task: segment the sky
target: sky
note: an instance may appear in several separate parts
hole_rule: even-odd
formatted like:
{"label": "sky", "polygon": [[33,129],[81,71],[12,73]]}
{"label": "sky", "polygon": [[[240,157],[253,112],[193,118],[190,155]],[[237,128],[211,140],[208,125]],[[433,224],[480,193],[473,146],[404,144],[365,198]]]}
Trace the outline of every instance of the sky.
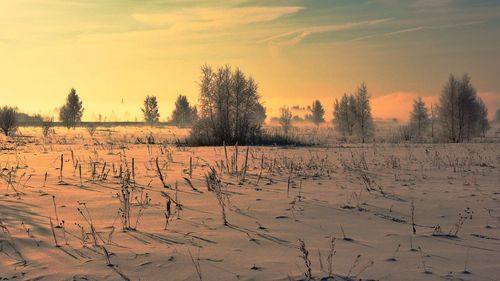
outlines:
{"label": "sky", "polygon": [[260,94],[270,116],[277,116],[281,106],[307,105],[317,98],[323,103],[330,119],[334,100],[344,94],[353,92],[362,82],[366,83],[371,96],[374,117],[407,119],[413,99],[420,96],[429,103],[436,101],[450,73],[458,75],[469,73],[479,94],[487,104],[491,117],[500,105],[500,0],[236,0],[232,1],[154,0],[133,1],[129,0],[1,0],[0,8],[0,105],[17,106],[21,111],[57,117],[57,108],[62,105],[71,88],[75,88],[84,103],[84,120],[95,120],[100,113],[111,121],[142,120],[140,108],[146,95],[156,95],[159,100],[161,121],[170,117],[176,98],[180,93],[196,104],[198,100],[200,71],[202,65],[239,67],[258,82]]}

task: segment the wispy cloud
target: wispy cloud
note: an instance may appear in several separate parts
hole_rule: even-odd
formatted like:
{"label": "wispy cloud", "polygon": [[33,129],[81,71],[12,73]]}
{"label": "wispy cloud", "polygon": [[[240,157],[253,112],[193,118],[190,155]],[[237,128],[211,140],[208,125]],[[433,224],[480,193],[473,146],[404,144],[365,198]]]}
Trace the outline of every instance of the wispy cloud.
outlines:
{"label": "wispy cloud", "polygon": [[390,32],[383,34],[386,36],[391,36],[400,34],[405,33],[414,32],[419,31],[425,29],[425,27],[423,26],[418,26],[420,27],[416,27],[404,29],[396,31]]}
{"label": "wispy cloud", "polygon": [[447,6],[453,3],[453,0],[415,0],[410,6],[410,7],[417,8],[433,8]]}
{"label": "wispy cloud", "polygon": [[214,7],[208,8],[199,8],[185,9],[178,11],[159,13],[138,13],[131,15],[135,20],[141,23],[152,27],[163,28],[167,28],[174,31],[180,32],[197,31],[219,29],[232,28],[244,25],[259,23],[270,22],[285,16],[295,14],[305,8],[298,6],[281,6],[279,7],[232,7],[218,8]]}
{"label": "wispy cloud", "polygon": [[358,37],[341,42],[339,43],[347,43],[361,41],[370,39],[375,38],[381,36],[394,36],[409,33],[428,30],[437,30],[453,28],[469,26],[478,25],[487,22],[483,20],[479,20],[477,21],[471,21],[455,23],[441,25],[435,26],[419,26],[407,28],[389,32],[381,33],[376,33]]}
{"label": "wispy cloud", "polygon": [[385,19],[380,19],[339,24],[319,26],[312,26],[298,29],[286,32],[276,35],[257,41],[257,43],[267,43],[270,45],[277,47],[288,47],[293,46],[299,43],[309,36],[315,34],[330,32],[349,30],[366,26],[371,26],[381,24],[390,20],[389,18],[383,18]]}

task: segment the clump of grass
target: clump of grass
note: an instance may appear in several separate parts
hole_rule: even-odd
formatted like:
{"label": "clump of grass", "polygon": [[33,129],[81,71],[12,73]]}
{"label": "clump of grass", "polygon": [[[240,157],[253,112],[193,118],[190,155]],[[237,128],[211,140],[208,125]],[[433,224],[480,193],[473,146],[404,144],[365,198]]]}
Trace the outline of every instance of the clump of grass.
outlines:
{"label": "clump of grass", "polygon": [[87,131],[90,136],[90,137],[94,137],[94,135],[97,129],[97,124],[95,123],[88,123],[86,127],[85,127]]}
{"label": "clump of grass", "polygon": [[219,207],[220,207],[222,220],[223,220],[223,224],[227,226],[228,224],[226,213],[226,209],[227,203],[226,204],[227,196],[223,191],[222,188],[222,182],[215,169],[216,168],[210,167],[209,171],[207,172],[205,176],[205,180],[207,187],[208,191],[214,192],[216,196]]}
{"label": "clump of grass", "polygon": [[356,258],[349,269],[349,270],[346,276],[349,280],[350,277],[352,272],[357,265],[358,265],[361,258],[361,256],[359,253],[356,257]]}
{"label": "clump of grass", "polygon": [[223,222],[223,224],[227,226],[228,224],[227,218],[225,210],[226,208],[226,204],[223,192],[220,190],[216,190],[216,196],[221,210],[221,214]]}
{"label": "clump of grass", "polygon": [[53,132],[52,128],[54,125],[54,118],[52,117],[48,118],[43,118],[42,123],[42,133],[45,138],[47,138],[51,132]]}
{"label": "clump of grass", "polygon": [[130,214],[131,206],[130,197],[131,193],[130,188],[130,183],[128,179],[127,172],[122,182],[120,193],[117,194],[119,200],[121,204],[121,207],[119,208],[119,212],[121,219],[122,224],[122,228],[124,231],[129,230],[131,229],[130,218]]}
{"label": "clump of grass", "polygon": [[356,275],[353,276],[356,278],[360,275],[370,267],[374,264],[374,261],[372,260],[370,261],[362,267],[361,268]]}
{"label": "clump of grass", "polygon": [[463,212],[459,213],[459,218],[458,220],[450,230],[449,233],[449,235],[456,236],[458,236],[459,231],[460,231],[464,224],[466,220],[472,220],[473,212],[468,206]]}
{"label": "clump of grass", "polygon": [[325,269],[323,264],[323,260],[321,254],[321,253],[318,249],[318,253],[320,265],[320,270],[328,274],[327,279],[332,278],[334,278],[333,273],[333,258],[336,253],[335,246],[335,240],[336,240],[333,236],[329,241],[329,249],[328,255],[326,258],[326,263],[328,267],[325,271]]}
{"label": "clump of grass", "polygon": [[[90,228],[90,233],[93,240],[94,246],[99,246],[98,240],[104,241],[97,232],[88,208],[87,207],[86,203],[80,202],[78,202],[81,207],[82,205],[82,208],[77,208],[77,210],[81,215],[85,221],[86,221]],[[83,227],[81,227],[82,231],[83,231],[82,236],[83,237],[85,233]]]}
{"label": "clump of grass", "polygon": [[454,238],[458,237],[458,234],[467,220],[472,220],[473,214],[473,212],[468,206],[464,211],[459,213],[458,219],[456,223],[451,227],[448,233],[443,233],[442,229],[439,224],[435,226],[434,230],[432,234],[434,236],[444,236]]}

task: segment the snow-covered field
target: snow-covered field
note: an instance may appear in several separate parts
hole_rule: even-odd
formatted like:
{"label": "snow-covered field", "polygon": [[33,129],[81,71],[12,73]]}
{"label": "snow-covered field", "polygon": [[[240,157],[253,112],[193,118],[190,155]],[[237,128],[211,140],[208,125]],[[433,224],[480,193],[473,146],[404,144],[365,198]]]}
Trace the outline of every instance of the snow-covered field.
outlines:
{"label": "snow-covered field", "polygon": [[[500,144],[380,144],[333,146],[320,148],[228,147],[185,148],[164,144],[147,144],[148,128],[113,128],[97,132],[93,139],[83,129],[67,132],[60,128],[55,136],[44,139],[38,129],[22,129],[24,137],[12,142],[0,139],[0,280],[305,280],[307,271],[298,239],[304,240],[313,278],[328,280],[360,279],[393,280],[498,280],[500,273]],[[174,140],[186,132],[163,128],[154,132],[155,140]],[[166,228],[166,204],[170,200],[170,217]],[[211,179],[212,191],[208,191],[206,177],[210,173]],[[122,227],[130,208],[127,231]],[[228,224],[223,224],[222,205]],[[124,198],[129,191],[129,205]]]}

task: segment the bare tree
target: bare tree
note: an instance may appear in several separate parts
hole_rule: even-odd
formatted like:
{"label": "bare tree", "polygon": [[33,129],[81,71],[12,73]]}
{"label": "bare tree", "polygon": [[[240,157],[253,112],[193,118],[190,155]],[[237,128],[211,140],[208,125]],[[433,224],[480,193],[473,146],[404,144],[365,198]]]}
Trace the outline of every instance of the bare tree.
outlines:
{"label": "bare tree", "polygon": [[419,97],[413,101],[413,109],[410,115],[410,123],[412,134],[416,134],[417,139],[421,139],[423,133],[427,131],[430,121],[427,108],[424,101]]}
{"label": "bare tree", "polygon": [[245,144],[251,142],[254,137],[260,134],[262,125],[265,119],[265,108],[261,105],[256,82],[251,77],[247,77],[240,69],[232,70],[229,66],[219,67],[216,72],[209,66],[203,66],[200,85],[200,119],[193,128],[191,136],[195,137],[200,134],[204,134],[208,136],[208,140],[204,141],[213,144],[236,144],[234,143]]}
{"label": "bare tree", "polygon": [[69,93],[67,97],[66,102],[60,109],[59,114],[59,118],[67,128],[75,128],[76,125],[81,122],[81,117],[82,119],[84,109],[82,105],[82,102],[79,97],[76,93],[76,90],[72,88]]}
{"label": "bare tree", "polygon": [[16,131],[18,122],[17,117],[17,109],[14,107],[3,106],[5,107],[1,108],[0,109],[0,126],[5,136],[7,136],[15,132]]}
{"label": "bare tree", "polygon": [[438,117],[444,137],[448,140],[454,142],[463,142],[481,134],[481,126],[486,131],[489,125],[486,118],[482,118],[487,111],[485,106],[477,95],[476,90],[471,83],[471,79],[468,75],[464,75],[460,80],[453,75],[450,75],[448,81],[445,85],[439,100],[438,113]]}
{"label": "bare tree", "polygon": [[280,113],[279,122],[282,128],[285,135],[288,135],[290,130],[292,129],[292,113],[289,107],[283,107],[281,108],[280,109]]}
{"label": "bare tree", "polygon": [[143,113],[145,122],[150,125],[151,125],[155,124],[159,122],[159,117],[160,117],[158,104],[156,96],[150,96],[148,95],[144,101],[144,107],[140,109]]}
{"label": "bare tree", "polygon": [[334,115],[333,123],[337,131],[341,133],[344,137],[349,136],[349,137],[353,135],[355,123],[355,114],[356,102],[355,98],[351,93],[350,95],[344,94],[340,100],[340,101],[336,99],[334,104],[334,108],[333,117]]}

